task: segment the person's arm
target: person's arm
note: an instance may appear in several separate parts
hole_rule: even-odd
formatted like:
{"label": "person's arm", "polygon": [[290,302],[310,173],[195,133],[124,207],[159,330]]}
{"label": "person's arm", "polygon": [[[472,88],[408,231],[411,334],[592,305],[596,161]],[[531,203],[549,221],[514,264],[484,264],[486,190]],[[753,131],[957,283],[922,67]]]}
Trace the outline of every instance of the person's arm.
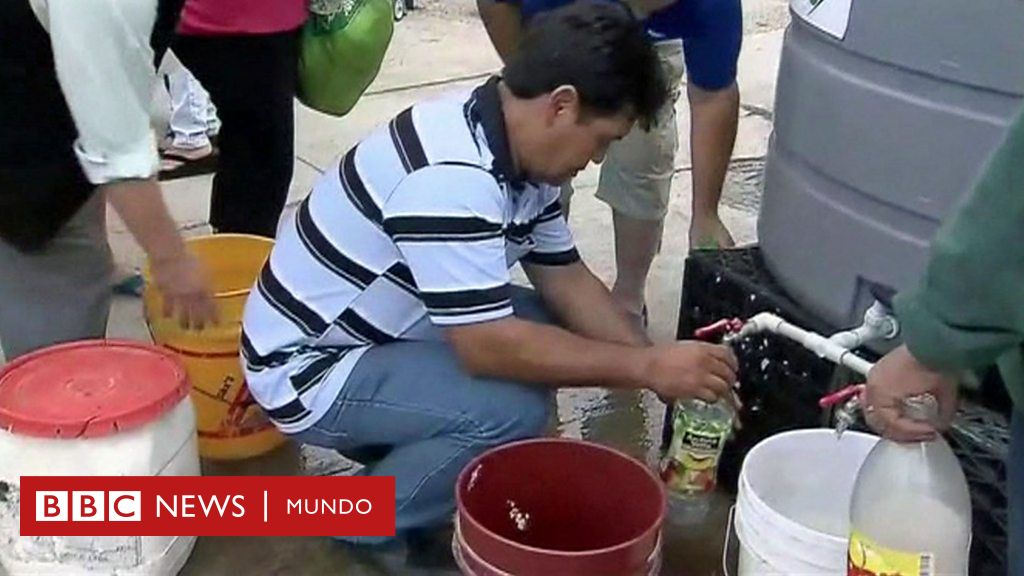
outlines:
{"label": "person's arm", "polygon": [[645,347],[617,344],[586,338],[564,329],[509,317],[497,321],[446,327],[445,332],[463,367],[472,375],[557,387],[580,387],[599,386],[621,389],[649,389],[664,398],[698,397],[712,402],[720,398],[733,402],[732,385],[736,380],[738,362],[729,348],[700,342],[683,342]]}
{"label": "person's arm", "polygon": [[917,287],[896,296],[895,307],[905,345],[883,358],[870,372],[864,403],[871,408],[868,421],[879,433],[896,440],[913,441],[934,435],[934,429],[918,426],[902,417],[900,404],[904,398],[926,392],[934,394],[940,401],[940,430],[950,424],[955,413],[957,372],[989,366],[1005,354],[1024,345],[1024,161],[1024,110],[1015,119],[1002,146],[995,153],[965,204],[941,227],[932,244],[927,268]]}
{"label": "person's arm", "polygon": [[581,262],[568,226],[561,211],[557,190],[548,189],[548,201],[530,235],[535,245],[522,261],[523,268],[538,291],[548,311],[561,321],[562,328],[510,319],[479,325],[448,328],[447,334],[465,367],[476,374],[556,386],[588,386],[601,385],[612,388],[648,388],[665,398],[700,397],[711,400],[723,395],[732,402],[730,391],[738,365],[729,348],[690,342],[652,348],[646,335],[635,326],[612,298],[608,289]]}
{"label": "person's arm", "polygon": [[721,225],[718,210],[724,183],[737,135],[740,97],[738,87],[735,82],[726,88],[712,91],[703,89],[692,83],[687,85],[687,94],[690,106],[691,124],[690,142],[692,163],[692,182],[693,196],[692,203],[694,227],[690,238],[691,246],[698,249],[703,244],[724,245],[728,247],[732,243],[728,233]]}
{"label": "person's arm", "polygon": [[150,122],[150,108],[155,76],[152,51],[149,41],[156,14],[156,0],[121,1],[117,0],[35,0],[40,19],[49,32],[57,76],[78,132],[75,151],[86,177],[97,186],[116,180],[145,179],[155,175],[159,166],[156,145]]}
{"label": "person's arm", "polygon": [[739,0],[688,0],[680,5],[680,19],[689,24],[685,30],[683,47],[687,74],[687,95],[690,106],[690,144],[692,167],[692,202],[693,216],[690,229],[690,249],[710,246],[731,247],[733,239],[722,223],[718,211],[724,183],[737,133],[740,98],[737,84],[738,60],[742,43],[742,8]]}
{"label": "person's arm", "polygon": [[163,201],[158,183],[153,178],[144,180],[119,180],[102,185],[99,193],[104,193],[130,232],[149,257],[152,276],[163,297],[163,316],[177,315],[182,327],[200,329],[209,323],[216,323],[218,319],[216,307],[211,296],[210,283],[204,270],[198,260],[187,251],[181,236]]}
{"label": "person's arm", "polygon": [[502,61],[506,62],[517,49],[523,33],[523,26],[520,2],[514,1],[490,0],[477,0],[477,5],[480,16],[493,45]]}
{"label": "person's arm", "polygon": [[41,22],[49,32],[58,79],[78,131],[75,152],[85,175],[110,202],[150,258],[154,278],[164,296],[166,315],[178,312],[181,325],[199,327],[217,319],[207,280],[198,263],[188,252],[164,203],[154,176],[158,168],[158,158],[149,116],[151,92],[155,77],[149,38],[156,15],[156,2],[152,0],[129,2],[113,0],[37,0],[32,4]]}
{"label": "person's arm", "polygon": [[[411,271],[431,321],[443,330],[465,370],[475,375],[555,386],[605,386],[623,388],[650,388],[667,397],[698,396],[713,399],[728,394],[735,379],[737,361],[728,348],[695,343],[648,348],[609,343],[575,334],[562,328],[517,319],[513,315],[504,230],[504,211],[507,200],[491,175],[482,170],[464,166],[431,166],[409,174],[390,196],[383,209],[383,227],[395,243]],[[565,265],[579,260],[554,198],[535,226],[532,236],[537,245],[529,257],[533,264]],[[613,307],[589,311],[598,316],[618,313]],[[451,191],[443,195],[434,194],[436,190]]]}
{"label": "person's arm", "polygon": [[1007,351],[1024,344],[1024,115],[1024,111],[1017,116],[1000,148],[995,152],[967,201],[940,229],[932,243],[927,268],[918,286],[896,297],[895,308],[902,325],[902,333],[911,352],[926,365],[941,370],[973,369],[991,365]]}
{"label": "person's arm", "polygon": [[610,291],[581,261],[562,266],[544,266],[524,262],[523,267],[531,282],[538,291],[548,311],[560,320],[561,324],[574,333],[590,339],[639,347],[650,346],[650,340],[624,312],[612,297]]}
{"label": "person's arm", "polygon": [[576,249],[574,239],[562,210],[557,189],[545,187],[546,204],[531,232],[534,247],[521,261],[524,270],[550,312],[560,320],[562,325],[577,334],[591,339],[634,346],[648,346],[650,342],[646,335],[613,299],[609,290],[582,262]]}

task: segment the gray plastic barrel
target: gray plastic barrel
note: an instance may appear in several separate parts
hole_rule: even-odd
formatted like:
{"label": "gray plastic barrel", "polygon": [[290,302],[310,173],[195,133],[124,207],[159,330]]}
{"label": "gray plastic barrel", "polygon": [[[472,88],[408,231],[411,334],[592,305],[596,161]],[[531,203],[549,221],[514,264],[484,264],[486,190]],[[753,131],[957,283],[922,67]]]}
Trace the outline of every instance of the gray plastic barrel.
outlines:
{"label": "gray plastic barrel", "polygon": [[[898,290],[911,287],[924,267],[929,243],[941,221],[969,191],[989,155],[1000,142],[1024,95],[1024,0],[792,0],[793,18],[785,37],[777,85],[773,134],[770,140],[758,236],[767,265],[788,293],[805,308],[835,326],[856,324],[880,288]],[[815,10],[848,13],[849,19],[827,33],[814,23]]]}

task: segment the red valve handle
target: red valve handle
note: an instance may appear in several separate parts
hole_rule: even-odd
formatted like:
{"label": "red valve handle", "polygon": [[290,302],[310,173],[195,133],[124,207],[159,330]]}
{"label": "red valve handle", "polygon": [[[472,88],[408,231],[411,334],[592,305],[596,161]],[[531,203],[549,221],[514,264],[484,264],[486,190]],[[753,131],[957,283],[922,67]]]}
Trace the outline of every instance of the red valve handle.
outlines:
{"label": "red valve handle", "polygon": [[861,394],[866,386],[862,384],[855,384],[843,388],[831,394],[822,397],[819,401],[820,408],[828,408],[840,403],[844,402],[855,396]]}

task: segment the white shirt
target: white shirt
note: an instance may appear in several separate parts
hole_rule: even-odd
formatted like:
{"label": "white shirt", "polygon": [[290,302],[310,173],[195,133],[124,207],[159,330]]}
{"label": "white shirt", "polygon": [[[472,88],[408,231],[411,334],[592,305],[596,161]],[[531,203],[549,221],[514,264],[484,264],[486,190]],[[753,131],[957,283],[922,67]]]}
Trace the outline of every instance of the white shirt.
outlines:
{"label": "white shirt", "polygon": [[243,321],[242,351],[249,390],[280,429],[288,433],[299,432],[317,421],[331,407],[357,361],[368,348],[422,337],[416,330],[425,319],[435,326],[451,326],[497,320],[512,314],[509,268],[519,260],[555,267],[580,260],[561,211],[557,187],[521,180],[509,172],[512,163],[494,79],[471,93],[459,93],[415,105],[372,133],[324,173],[310,195],[281,227],[274,249],[246,305]]}
{"label": "white shirt", "polygon": [[74,151],[88,180],[97,185],[119,180],[148,178],[157,173],[159,163],[155,140],[150,121],[150,106],[155,75],[150,37],[156,17],[157,0],[29,0],[33,11],[50,36],[57,76],[78,132]]}

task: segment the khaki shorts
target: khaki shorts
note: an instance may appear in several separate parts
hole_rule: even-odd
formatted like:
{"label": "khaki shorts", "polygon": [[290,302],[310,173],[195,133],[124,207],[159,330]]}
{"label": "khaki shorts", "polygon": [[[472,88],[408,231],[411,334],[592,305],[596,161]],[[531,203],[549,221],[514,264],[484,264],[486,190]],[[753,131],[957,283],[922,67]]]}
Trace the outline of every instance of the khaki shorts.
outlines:
{"label": "khaki shorts", "polygon": [[[675,105],[680,95],[684,68],[682,42],[677,40],[658,43],[656,48],[670,87],[670,98],[658,115],[657,123],[648,132],[637,126],[623,139],[612,144],[601,166],[596,196],[620,214],[643,220],[662,220],[667,213],[675,156],[679,144]],[[562,187],[562,204],[567,206],[573,193],[572,184],[568,183]]]}

